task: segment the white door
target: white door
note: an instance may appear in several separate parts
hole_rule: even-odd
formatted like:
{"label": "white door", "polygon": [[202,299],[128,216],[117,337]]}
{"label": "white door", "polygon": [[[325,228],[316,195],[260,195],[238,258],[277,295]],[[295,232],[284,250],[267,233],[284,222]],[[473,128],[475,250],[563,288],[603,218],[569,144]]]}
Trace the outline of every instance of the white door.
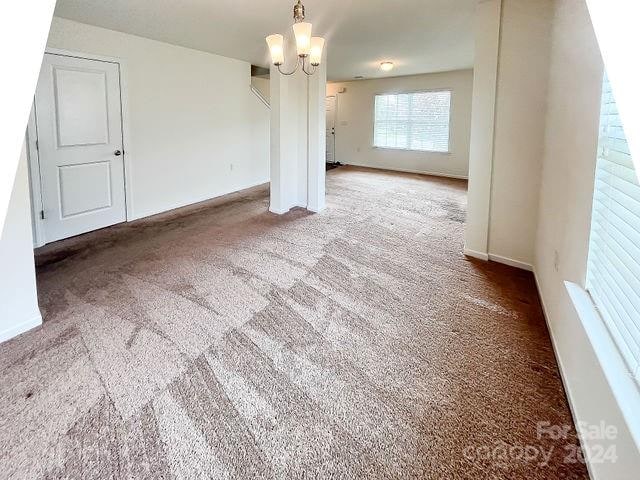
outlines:
{"label": "white door", "polygon": [[326,163],[335,163],[335,127],[336,105],[336,96],[328,96],[326,99]]}
{"label": "white door", "polygon": [[120,95],[119,64],[51,54],[45,54],[36,92],[36,116],[45,237],[47,242],[58,240],[121,222],[126,220],[125,185],[122,140],[122,125]]}

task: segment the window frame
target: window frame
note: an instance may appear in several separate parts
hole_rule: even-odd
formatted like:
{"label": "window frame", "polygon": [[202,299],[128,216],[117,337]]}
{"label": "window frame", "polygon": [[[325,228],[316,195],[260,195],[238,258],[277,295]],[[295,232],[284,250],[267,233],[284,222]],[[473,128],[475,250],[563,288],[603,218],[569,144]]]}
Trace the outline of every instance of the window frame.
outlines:
{"label": "window frame", "polygon": [[[452,155],[451,141],[452,133],[452,125],[454,98],[455,90],[450,87],[444,87],[440,88],[407,90],[395,90],[379,92],[373,92],[371,106],[372,110],[371,143],[372,149],[381,150],[388,150],[418,153],[423,153],[447,155]],[[379,146],[375,145],[376,112],[375,105],[377,96],[409,94],[428,93],[436,93],[439,92],[449,92],[450,96],[448,132],[447,147],[447,151],[414,149],[409,148],[393,147]]]}

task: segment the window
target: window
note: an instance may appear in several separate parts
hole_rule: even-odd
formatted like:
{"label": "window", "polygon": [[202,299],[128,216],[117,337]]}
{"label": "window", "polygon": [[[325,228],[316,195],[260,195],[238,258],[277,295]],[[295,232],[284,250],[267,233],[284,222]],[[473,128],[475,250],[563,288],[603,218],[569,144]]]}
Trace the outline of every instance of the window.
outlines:
{"label": "window", "polygon": [[431,91],[423,92],[381,95],[375,95],[374,147],[423,151],[444,152],[449,152],[449,132],[451,91]]}
{"label": "window", "polygon": [[636,381],[640,381],[640,187],[609,82],[605,76],[603,90],[600,129],[592,218],[587,279],[587,289],[627,364],[631,374]]}

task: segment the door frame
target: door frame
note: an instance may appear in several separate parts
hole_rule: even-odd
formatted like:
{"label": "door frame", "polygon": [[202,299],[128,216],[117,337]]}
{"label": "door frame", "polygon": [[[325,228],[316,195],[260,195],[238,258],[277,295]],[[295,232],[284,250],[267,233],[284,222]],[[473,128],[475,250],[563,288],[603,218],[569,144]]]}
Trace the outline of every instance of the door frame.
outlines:
{"label": "door frame", "polygon": [[[127,223],[135,219],[133,204],[132,166],[133,152],[130,130],[130,123],[127,80],[127,70],[126,61],[121,58],[47,47],[44,53],[55,55],[118,64],[119,77],[123,158],[125,190],[125,210]],[[37,113],[35,106],[35,92],[34,100],[27,127],[28,158],[30,175],[32,214],[34,230],[34,247],[41,247],[47,243],[43,220],[40,217],[39,212],[42,207],[42,188],[40,172],[39,152],[37,146],[38,139],[36,119]]]}

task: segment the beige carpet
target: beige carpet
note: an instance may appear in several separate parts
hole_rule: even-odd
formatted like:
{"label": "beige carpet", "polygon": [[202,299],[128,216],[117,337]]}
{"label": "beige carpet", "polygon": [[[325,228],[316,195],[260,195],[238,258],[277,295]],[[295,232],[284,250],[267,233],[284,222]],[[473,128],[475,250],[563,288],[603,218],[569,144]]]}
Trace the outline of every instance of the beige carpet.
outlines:
{"label": "beige carpet", "polygon": [[574,435],[560,441],[537,435],[536,423],[572,424],[531,274],[506,267],[470,261],[461,256],[466,201],[465,182],[342,167],[328,172],[328,208],[319,215],[298,210],[281,217],[267,212],[267,189],[259,188],[187,209],[93,233],[44,248],[38,255],[38,280],[45,325],[0,346],[0,478],[351,478],[532,479],[587,478],[584,466],[564,461],[576,441]]}

